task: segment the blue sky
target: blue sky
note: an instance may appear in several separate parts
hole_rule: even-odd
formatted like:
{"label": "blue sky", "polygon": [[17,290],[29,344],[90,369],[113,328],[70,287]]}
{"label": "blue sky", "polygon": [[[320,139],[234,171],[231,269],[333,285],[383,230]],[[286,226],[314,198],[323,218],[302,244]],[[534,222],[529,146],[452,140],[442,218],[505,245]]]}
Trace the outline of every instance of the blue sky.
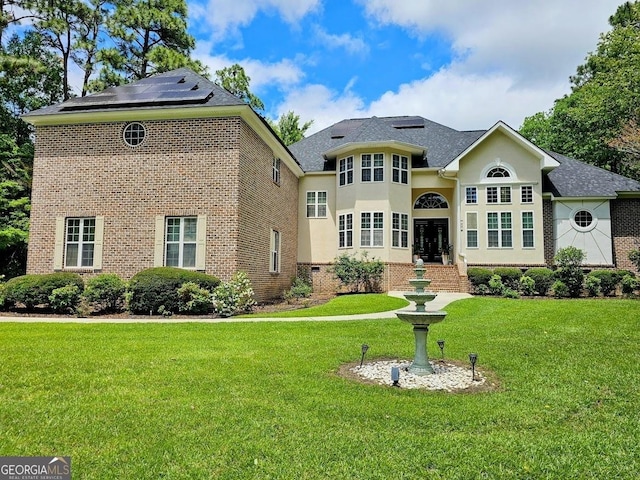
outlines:
{"label": "blue sky", "polygon": [[501,119],[517,129],[526,116],[551,108],[554,100],[569,92],[568,78],[596,46],[599,34],[608,30],[607,18],[614,13],[621,0],[402,0],[188,0],[190,28],[197,41],[194,55],[214,71],[237,62],[243,66],[251,78],[251,88],[265,103],[267,116],[274,118],[289,110],[295,111],[303,121],[314,119],[313,132],[345,118],[376,115],[420,115],[458,129],[486,129]]}

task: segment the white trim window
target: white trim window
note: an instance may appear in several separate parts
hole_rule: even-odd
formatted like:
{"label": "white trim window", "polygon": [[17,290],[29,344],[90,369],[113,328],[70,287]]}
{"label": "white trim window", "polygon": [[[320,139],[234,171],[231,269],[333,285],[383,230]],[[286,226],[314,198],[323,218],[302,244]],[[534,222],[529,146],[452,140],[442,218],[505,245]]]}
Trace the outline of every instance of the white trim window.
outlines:
{"label": "white trim window", "polygon": [[307,218],[326,218],[327,214],[327,191],[307,191],[307,201],[306,205],[307,209]]}
{"label": "white trim window", "polygon": [[185,268],[196,268],[197,232],[197,216],[189,216],[187,217],[167,217],[165,225],[165,266]]}
{"label": "white trim window", "polygon": [[486,188],[486,193],[487,203],[490,204],[502,203],[503,204],[507,203],[511,203],[511,186],[503,186],[499,187],[493,186]]}
{"label": "white trim window", "polygon": [[529,185],[523,185],[520,187],[521,193],[521,203],[525,204],[529,204],[533,203],[533,186]]}
{"label": "white trim window", "polygon": [[351,248],[353,245],[353,213],[348,213],[346,214],[340,214],[338,217],[338,248]]}
{"label": "white trim window", "polygon": [[523,248],[534,248],[534,213],[531,211],[521,212],[522,222],[522,244]]}
{"label": "white trim window", "polygon": [[479,248],[478,235],[478,212],[466,212],[466,234],[467,248]]}
{"label": "white trim window", "polygon": [[487,228],[488,240],[487,244],[489,248],[510,248],[513,246],[512,223],[512,216],[511,212],[487,212]]}
{"label": "white trim window", "polygon": [[65,262],[64,264],[66,268],[73,268],[94,267],[94,255],[96,235],[96,217],[88,218],[67,218],[65,229]]}
{"label": "white trim window", "polygon": [[384,182],[384,155],[380,152],[375,154],[361,154],[361,182]]}
{"label": "white trim window", "polygon": [[408,248],[408,214],[396,213],[392,213],[392,246],[400,248]]}
{"label": "white trim window", "polygon": [[269,269],[270,273],[280,273],[281,251],[281,236],[279,231],[271,229],[270,238],[270,265]]}
{"label": "white trim window", "polygon": [[136,122],[128,123],[123,130],[123,140],[127,146],[132,147],[137,147],[143,143],[146,135],[146,130],[143,124]]}
{"label": "white trim window", "polygon": [[478,202],[477,191],[477,187],[473,186],[469,186],[465,188],[465,203],[468,204],[477,204]]}
{"label": "white trim window", "polygon": [[343,158],[339,160],[339,185],[342,186],[350,184],[353,184],[354,167],[353,162],[353,156],[348,156],[350,157]]}
{"label": "white trim window", "polygon": [[273,182],[279,185],[281,181],[281,161],[279,158],[275,157],[273,158],[272,167],[272,178]]}
{"label": "white trim window", "polygon": [[361,247],[380,247],[384,246],[384,212],[361,212]]}
{"label": "white trim window", "polygon": [[392,182],[397,183],[404,184],[408,184],[408,157],[395,154],[392,157]]}

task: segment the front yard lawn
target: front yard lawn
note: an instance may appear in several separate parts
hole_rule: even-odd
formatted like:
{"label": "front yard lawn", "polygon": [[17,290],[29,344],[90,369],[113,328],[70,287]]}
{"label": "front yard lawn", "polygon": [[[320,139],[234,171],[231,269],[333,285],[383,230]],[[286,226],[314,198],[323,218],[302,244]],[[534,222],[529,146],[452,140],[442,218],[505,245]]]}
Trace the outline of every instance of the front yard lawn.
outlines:
{"label": "front yard lawn", "polygon": [[[313,317],[344,315],[352,315],[385,312],[400,309],[409,305],[409,302],[403,298],[394,297],[386,294],[349,294],[347,295],[340,295],[332,298],[327,302],[323,304],[311,307],[277,312],[261,312],[250,314],[240,315],[241,318],[248,317],[270,318]],[[301,299],[297,302],[304,303],[305,299]]]}
{"label": "front yard lawn", "polygon": [[439,355],[436,339],[445,339],[445,357],[465,362],[471,350],[479,354],[478,368],[492,371],[501,385],[497,391],[471,394],[450,394],[362,384],[335,375],[342,363],[359,361],[361,343],[371,345],[366,358],[412,358],[414,345],[410,326],[394,319],[338,322],[304,322],[149,324],[34,324],[0,323],[0,456],[71,456],[73,479],[351,479],[448,479],[492,478],[633,479],[640,470],[640,401],[637,393],[640,356],[640,309],[637,300],[518,300],[474,298],[447,305],[448,318],[430,328],[429,349],[433,358]]}

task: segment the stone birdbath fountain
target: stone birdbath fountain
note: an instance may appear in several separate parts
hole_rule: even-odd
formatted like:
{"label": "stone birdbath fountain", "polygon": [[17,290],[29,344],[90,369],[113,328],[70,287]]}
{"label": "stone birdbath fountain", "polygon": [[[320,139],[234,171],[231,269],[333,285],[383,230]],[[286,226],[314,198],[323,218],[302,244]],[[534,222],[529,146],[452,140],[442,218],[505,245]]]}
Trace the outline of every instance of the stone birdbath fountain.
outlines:
{"label": "stone birdbath fountain", "polygon": [[447,314],[445,311],[427,311],[425,304],[431,301],[436,297],[435,293],[429,291],[425,292],[425,287],[430,286],[431,280],[423,278],[425,270],[423,259],[417,259],[414,270],[417,278],[408,281],[415,288],[415,292],[407,292],[403,294],[407,300],[415,302],[416,306],[415,311],[408,311],[402,310],[396,313],[397,317],[401,320],[412,324],[415,338],[415,353],[413,363],[408,367],[408,372],[417,375],[426,375],[433,374],[434,370],[428,359],[427,352],[427,336],[429,329],[429,325],[442,321]]}

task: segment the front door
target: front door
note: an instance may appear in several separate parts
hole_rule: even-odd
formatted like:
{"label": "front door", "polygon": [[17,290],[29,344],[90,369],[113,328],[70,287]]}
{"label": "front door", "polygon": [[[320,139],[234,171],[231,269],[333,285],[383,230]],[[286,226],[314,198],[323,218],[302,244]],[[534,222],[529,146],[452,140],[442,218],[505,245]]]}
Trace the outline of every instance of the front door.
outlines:
{"label": "front door", "polygon": [[415,219],[414,224],[414,251],[426,262],[442,262],[442,250],[449,244],[448,219]]}

